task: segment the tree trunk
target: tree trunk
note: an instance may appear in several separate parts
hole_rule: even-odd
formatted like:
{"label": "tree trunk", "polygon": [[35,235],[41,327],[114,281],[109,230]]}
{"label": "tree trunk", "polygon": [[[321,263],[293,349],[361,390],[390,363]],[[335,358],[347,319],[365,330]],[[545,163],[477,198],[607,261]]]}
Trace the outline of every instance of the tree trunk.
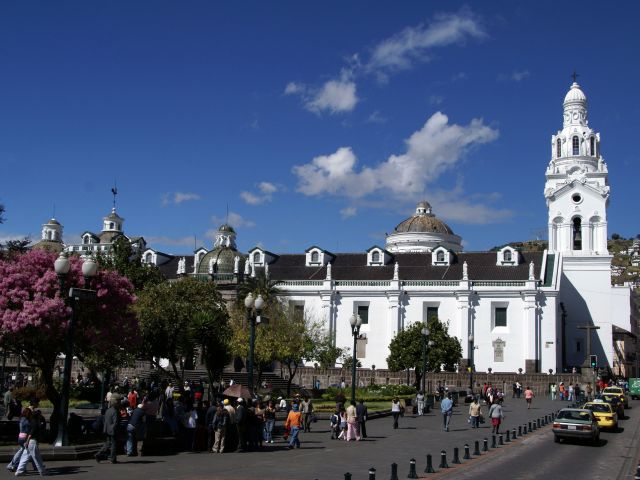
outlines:
{"label": "tree trunk", "polygon": [[44,362],[40,365],[36,364],[36,368],[39,368],[42,373],[42,379],[47,397],[53,406],[53,410],[49,420],[50,424],[50,432],[51,438],[56,438],[58,427],[58,420],[60,416],[60,393],[56,390],[53,378],[54,364],[56,362]]}

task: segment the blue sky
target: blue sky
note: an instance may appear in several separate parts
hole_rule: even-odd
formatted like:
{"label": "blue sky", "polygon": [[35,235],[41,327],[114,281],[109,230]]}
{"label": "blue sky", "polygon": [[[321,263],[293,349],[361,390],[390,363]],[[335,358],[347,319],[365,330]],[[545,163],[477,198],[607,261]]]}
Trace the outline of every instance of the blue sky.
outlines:
{"label": "blue sky", "polygon": [[609,232],[629,236],[640,233],[637,210],[637,128],[640,111],[637,17],[640,13],[639,2],[579,2],[485,2],[307,2],[31,1],[0,3],[0,202],[6,206],[6,223],[0,227],[0,239],[26,235],[39,238],[41,226],[53,213],[65,228],[65,241],[75,241],[84,230],[98,231],[111,206],[111,187],[118,182],[118,211],[125,219],[125,233],[144,236],[152,247],[171,253],[190,253],[196,241],[210,248],[212,232],[227,216],[238,232],[238,247],[245,251],[258,244],[274,252],[300,252],[315,244],[331,251],[363,251],[375,244],[384,245],[384,234],[414,211],[416,202],[425,198],[463,240],[468,251],[546,235],[547,214],[543,192],[545,169],[549,160],[551,135],[562,127],[562,102],[575,68],[589,101],[590,125],[602,134],[602,151],[610,173]]}

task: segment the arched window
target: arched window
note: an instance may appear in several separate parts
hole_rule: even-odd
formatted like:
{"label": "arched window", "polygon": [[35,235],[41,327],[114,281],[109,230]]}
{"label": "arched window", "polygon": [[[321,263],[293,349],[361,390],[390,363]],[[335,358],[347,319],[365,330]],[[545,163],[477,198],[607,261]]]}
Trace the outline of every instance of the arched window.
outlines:
{"label": "arched window", "polygon": [[512,252],[509,250],[505,250],[503,256],[503,258],[505,262],[509,262],[512,261]]}
{"label": "arched window", "polygon": [[52,236],[52,232],[50,231],[48,231],[47,234],[47,239],[50,240],[51,240]]}
{"label": "arched window", "polygon": [[88,244],[89,242],[89,236],[85,236],[83,239],[83,244]]}
{"label": "arched window", "polygon": [[443,251],[438,251],[440,252],[437,252],[436,260],[439,262],[444,262],[445,260],[445,255]]}
{"label": "arched window", "polygon": [[380,261],[380,254],[378,251],[374,251],[372,254],[372,262],[375,263],[379,263]]}
{"label": "arched window", "polygon": [[114,228],[114,223],[112,222],[110,222],[109,227],[110,230],[113,230]]}
{"label": "arched window", "polygon": [[152,253],[147,253],[145,259],[145,263],[151,264],[152,262],[152,257],[153,259]]}
{"label": "arched window", "polygon": [[591,156],[596,156],[595,147],[595,137],[591,136],[593,137],[590,137],[590,152]]}
{"label": "arched window", "polygon": [[573,230],[572,234],[573,238],[573,250],[582,250],[582,241],[581,222],[580,218],[577,217],[573,219]]}
{"label": "arched window", "polygon": [[562,143],[560,138],[558,138],[556,142],[556,157],[559,158],[562,156]]}
{"label": "arched window", "polygon": [[255,252],[253,255],[253,263],[260,263],[260,252]]}
{"label": "arched window", "polygon": [[576,136],[574,136],[572,141],[572,145],[573,155],[579,155],[579,138]]}
{"label": "arched window", "polygon": [[317,251],[313,251],[311,255],[311,262],[315,263],[319,262],[319,254]]}

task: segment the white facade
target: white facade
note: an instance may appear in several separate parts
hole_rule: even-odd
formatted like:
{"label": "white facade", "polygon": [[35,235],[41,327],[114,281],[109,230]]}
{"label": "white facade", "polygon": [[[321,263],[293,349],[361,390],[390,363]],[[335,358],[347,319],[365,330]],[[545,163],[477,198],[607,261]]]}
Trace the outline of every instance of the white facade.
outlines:
{"label": "white facade", "polygon": [[[461,253],[460,238],[434,216],[427,202],[419,203],[416,215],[400,223],[387,239],[385,250],[375,247],[361,254],[333,254],[314,246],[304,254],[277,257],[269,266],[271,278],[283,281],[279,287],[291,305],[303,308],[308,319],[322,320],[337,346],[351,349],[353,340],[349,320],[354,313],[366,316],[367,322],[362,326],[359,357],[363,367],[386,368],[389,344],[398,331],[415,322],[425,322],[430,312],[448,324],[449,333],[460,340],[463,352],[462,367],[473,363],[477,371],[544,372],[582,365],[587,355],[586,331],[577,328],[584,325],[600,327],[593,336],[591,353],[599,354],[599,367],[614,366],[613,326],[633,334],[637,328],[631,324],[630,288],[610,286],[611,258],[607,250],[607,208],[609,196],[608,171],[600,152],[600,136],[588,126],[586,96],[575,82],[565,97],[563,129],[552,136],[552,155],[546,172],[545,197],[548,206],[549,250],[543,253],[521,252],[506,246],[497,252]],[[385,254],[376,256],[383,262],[371,262],[371,251]],[[320,253],[314,262],[309,257],[314,251]]]}

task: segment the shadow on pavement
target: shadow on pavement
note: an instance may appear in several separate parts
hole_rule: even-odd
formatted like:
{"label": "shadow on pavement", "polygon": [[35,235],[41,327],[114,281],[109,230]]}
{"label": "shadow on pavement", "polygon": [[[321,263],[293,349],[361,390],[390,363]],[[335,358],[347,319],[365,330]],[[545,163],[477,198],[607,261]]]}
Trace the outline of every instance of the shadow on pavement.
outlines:
{"label": "shadow on pavement", "polygon": [[50,476],[65,475],[69,475],[83,473],[88,473],[87,467],[82,468],[74,466],[64,466],[66,467],[61,467],[47,468],[47,471]]}

